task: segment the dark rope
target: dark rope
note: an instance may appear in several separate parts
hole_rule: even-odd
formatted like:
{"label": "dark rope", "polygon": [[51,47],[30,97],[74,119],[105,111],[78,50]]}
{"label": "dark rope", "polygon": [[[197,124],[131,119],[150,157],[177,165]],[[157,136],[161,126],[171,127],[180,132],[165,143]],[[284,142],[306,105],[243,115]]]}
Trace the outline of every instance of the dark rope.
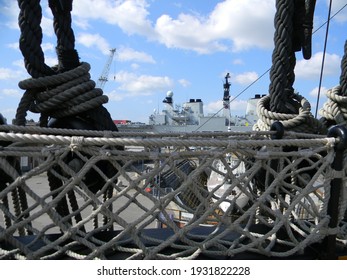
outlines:
{"label": "dark rope", "polygon": [[287,107],[290,102],[291,96],[293,92],[290,82],[293,80],[292,69],[294,63],[292,42],[293,26],[292,22],[294,14],[294,2],[291,0],[277,0],[276,3],[275,26],[275,33],[274,37],[275,45],[272,56],[272,65],[270,73],[271,80],[269,88],[270,100],[270,107],[271,111],[285,113],[295,113],[294,109]]}
{"label": "dark rope", "polygon": [[29,74],[34,78],[50,75],[54,74],[54,71],[48,66],[44,62],[44,56],[43,52],[41,48],[42,38],[42,30],[40,26],[41,21],[42,17],[42,10],[40,4],[40,0],[18,0],[20,11],[18,20],[21,33],[19,42],[19,46],[22,53],[24,57],[25,66]]}
{"label": "dark rope", "polygon": [[341,61],[341,72],[340,79],[341,93],[343,96],[347,96],[347,41],[345,41],[344,48],[344,53],[343,57]]}
{"label": "dark rope", "polygon": [[[80,62],[75,46],[75,37],[71,25],[72,0],[48,0],[53,16],[53,25],[57,40],[56,51],[59,65],[52,67],[47,66],[44,62],[44,55],[41,48],[42,38],[42,30],[40,26],[42,15],[42,11],[39,0],[18,0],[20,11],[18,22],[21,30],[20,43],[20,48],[24,57],[25,67],[32,78],[20,82],[19,87],[25,91],[18,106],[15,123],[19,125],[25,125],[27,112],[40,113],[40,126],[50,126],[50,122],[59,127],[85,129],[119,131],[106,108],[101,105],[109,101],[101,89],[95,88],[95,82],[90,79],[90,64]],[[51,190],[54,194],[53,198],[58,195],[56,191],[63,185],[61,177],[62,170],[59,166],[55,166],[47,173]],[[68,202],[65,195],[56,205],[56,211],[62,216],[69,216]],[[75,195],[72,191],[67,194],[72,211],[76,211],[78,206]],[[83,219],[78,214],[75,218],[77,223]],[[73,156],[71,153],[65,160],[72,160]],[[108,193],[112,193],[112,187],[109,188]],[[74,127],[74,125],[82,125],[82,127]],[[101,179],[98,184],[103,184]],[[67,222],[72,223],[71,218]]]}
{"label": "dark rope", "polygon": [[19,87],[26,90],[17,108],[16,121],[16,125],[25,125],[27,112],[40,113],[40,126],[47,126],[49,118],[63,118],[72,116],[77,117],[89,123],[97,130],[107,130],[118,131],[108,111],[101,105],[108,102],[108,98],[103,93],[101,89],[96,89],[94,81],[90,80],[90,67],[88,63],[80,63],[77,51],[75,49],[75,37],[71,25],[72,0],[63,1],[57,0],[49,0],[49,5],[52,11],[54,18],[54,28],[57,38],[57,45],[56,49],[58,58],[58,66],[50,68],[44,62],[44,56],[41,48],[42,38],[42,31],[40,25],[42,14],[39,0],[17,0],[20,8],[19,23],[21,31],[20,42],[20,48],[24,57],[25,65],[28,72],[33,78],[20,82]]}
{"label": "dark rope", "polygon": [[270,84],[269,88],[270,102],[270,110],[273,112],[289,114],[298,114],[300,105],[297,101],[293,86],[295,79],[294,69],[296,64],[295,52],[301,50],[305,59],[311,58],[311,42],[313,23],[313,15],[315,4],[315,0],[276,0],[275,28],[275,34],[274,36],[275,46],[272,57],[272,66],[270,72]]}

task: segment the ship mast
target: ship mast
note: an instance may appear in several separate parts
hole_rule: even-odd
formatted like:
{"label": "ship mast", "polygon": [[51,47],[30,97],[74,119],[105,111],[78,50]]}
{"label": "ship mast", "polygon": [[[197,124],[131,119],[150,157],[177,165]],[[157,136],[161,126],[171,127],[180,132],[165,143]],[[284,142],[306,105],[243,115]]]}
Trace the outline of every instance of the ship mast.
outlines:
{"label": "ship mast", "polygon": [[230,126],[230,87],[231,85],[228,80],[230,78],[230,74],[228,72],[225,77],[225,82],[223,85],[224,89],[223,102],[223,114],[226,119],[226,125]]}

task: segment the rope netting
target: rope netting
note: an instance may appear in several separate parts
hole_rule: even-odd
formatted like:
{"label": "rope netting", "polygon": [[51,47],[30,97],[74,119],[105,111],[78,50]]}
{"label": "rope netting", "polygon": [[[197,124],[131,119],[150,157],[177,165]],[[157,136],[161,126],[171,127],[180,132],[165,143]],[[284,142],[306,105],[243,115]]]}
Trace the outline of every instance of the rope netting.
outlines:
{"label": "rope netting", "polygon": [[[0,259],[110,259],[114,258],[133,259],[182,259],[230,257],[249,252],[271,257],[285,257],[301,254],[313,244],[320,243],[329,235],[337,235],[338,241],[344,243],[347,237],[346,223],[343,219],[344,210],[339,207],[338,226],[333,228],[329,226],[330,217],[327,211],[332,179],[339,177],[345,179],[345,173],[336,171],[332,166],[335,156],[335,147],[340,139],[293,133],[287,133],[282,140],[269,140],[269,136],[275,132],[225,133],[200,133],[185,135],[145,134],[135,133],[130,135],[114,134],[118,138],[95,131],[76,131],[56,129],[8,126],[2,125],[0,135],[0,140],[9,144],[0,150],[0,166],[2,171],[0,191]],[[12,163],[29,158],[30,170],[21,173]],[[48,172],[63,182],[60,187],[52,191],[49,187]],[[26,205],[22,205],[20,195],[25,197]],[[62,207],[67,207],[64,212],[58,211]]]}

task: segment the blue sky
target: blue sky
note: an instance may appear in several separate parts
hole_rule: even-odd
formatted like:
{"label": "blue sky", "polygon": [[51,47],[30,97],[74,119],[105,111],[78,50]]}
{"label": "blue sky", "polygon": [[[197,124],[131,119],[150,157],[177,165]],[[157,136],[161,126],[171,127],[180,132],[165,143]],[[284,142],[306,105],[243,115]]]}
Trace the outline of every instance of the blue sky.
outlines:
{"label": "blue sky", "polygon": [[[125,119],[148,123],[148,116],[156,109],[163,110],[162,101],[169,90],[174,91],[174,102],[179,105],[191,98],[199,98],[203,100],[205,113],[213,113],[222,108],[223,78],[228,71],[231,75],[231,95],[236,96],[271,67],[271,58],[273,47],[275,0],[172,0],[74,0],[73,5],[73,28],[76,39],[76,47],[81,60],[90,63],[92,79],[97,81],[106,63],[111,48],[117,49],[109,74],[109,79],[104,88],[104,92],[109,98],[109,102],[105,105],[113,119]],[[23,91],[18,88],[18,82],[29,77],[24,67],[23,58],[18,46],[19,32],[17,21],[19,10],[16,1],[0,0],[0,111],[10,122],[14,116]],[[315,111],[317,90],[326,30],[324,26],[313,35],[312,59],[304,62],[301,53],[297,53],[296,77],[294,88],[311,102],[313,114]],[[328,89],[338,84],[341,71],[340,66],[345,41],[347,37],[347,7],[331,20],[330,26],[320,108],[326,99],[324,93]],[[55,51],[56,38],[53,31],[51,10],[47,7],[47,1],[41,1],[43,12],[42,27],[44,36],[42,46],[45,56],[46,65],[54,66],[57,62]],[[243,115],[247,99],[257,94],[267,94],[270,81],[268,73],[231,103],[232,114]],[[329,0],[317,0],[314,22],[314,31],[327,20]],[[347,0],[333,0],[332,14],[347,4]],[[38,120],[39,116],[31,113],[27,117]]]}

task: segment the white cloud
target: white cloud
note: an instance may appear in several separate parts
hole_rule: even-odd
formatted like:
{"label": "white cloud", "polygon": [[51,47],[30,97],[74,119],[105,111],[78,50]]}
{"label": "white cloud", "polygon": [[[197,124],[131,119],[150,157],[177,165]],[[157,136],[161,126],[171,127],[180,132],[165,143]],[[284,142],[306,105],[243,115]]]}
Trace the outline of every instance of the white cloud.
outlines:
{"label": "white cloud", "polygon": [[53,21],[52,19],[45,16],[43,16],[41,22],[41,26],[43,34],[49,37],[51,37],[55,36],[55,34],[53,26]]}
{"label": "white cloud", "polygon": [[[346,5],[346,1],[344,0],[335,0],[333,1],[332,2],[332,15],[336,13],[338,11],[344,6]],[[347,21],[347,9],[344,9],[342,10],[333,18],[338,21],[342,23]],[[330,1],[328,0],[327,1],[327,5],[329,5]]]}
{"label": "white cloud", "polygon": [[175,18],[168,14],[162,14],[158,18],[150,19],[149,6],[148,1],[144,0],[136,0],[130,1],[122,0],[118,1],[102,0],[86,0],[74,2],[74,7],[73,14],[78,24],[83,27],[92,26],[87,23],[91,20],[100,20],[112,25],[116,25],[120,28],[127,34],[136,34],[144,36],[149,39],[158,41],[170,48],[175,48],[191,50],[201,54],[230,50],[237,51],[246,50],[252,48],[264,48],[268,49],[273,47],[273,39],[274,27],[273,20],[275,12],[275,0],[227,0],[219,2],[209,14],[205,15],[182,13]]}
{"label": "white cloud", "polygon": [[238,51],[254,47],[267,48],[271,48],[273,44],[274,23],[273,22],[275,11],[275,0],[227,0],[219,3],[211,14],[208,21],[209,28],[213,29],[213,33],[218,34],[219,37],[228,39],[233,42],[233,50]]}
{"label": "white cloud", "polygon": [[8,97],[13,97],[17,98],[22,96],[22,92],[18,89],[2,89],[1,91],[1,95],[10,96]]}
{"label": "white cloud", "polygon": [[232,49],[235,51],[240,51],[255,47],[267,49],[273,47],[273,39],[274,27],[273,20],[275,12],[275,0],[227,0],[217,4],[214,10],[206,17],[187,14],[180,14],[176,20],[167,15],[163,15],[157,19],[155,29],[159,36],[159,40],[168,47],[175,48],[191,49],[199,53],[208,53],[218,51],[226,51],[229,47],[227,41],[232,41]]}
{"label": "white cloud", "polygon": [[248,85],[252,83],[253,82],[258,79],[259,75],[255,72],[244,72],[246,73],[236,74],[238,75],[232,74],[231,75],[231,81],[238,84],[243,85]]}
{"label": "white cloud", "polygon": [[99,34],[81,33],[76,37],[76,42],[90,48],[91,47],[95,47],[100,50],[103,54],[108,55],[111,48],[109,44],[106,39]]}
{"label": "white cloud", "polygon": [[180,79],[179,81],[178,79],[179,84],[184,87],[187,87],[191,85],[191,84],[188,80],[184,79]]}
{"label": "white cloud", "polygon": [[156,32],[157,32],[159,41],[164,44],[169,48],[177,48],[193,50],[199,53],[204,54],[216,51],[226,51],[228,47],[215,39],[205,22],[202,22],[199,18],[186,14],[180,14],[178,19],[173,19],[168,15],[163,15],[157,20],[155,28]]}
{"label": "white cloud", "polygon": [[[243,100],[235,100],[230,103],[230,109],[233,115],[244,115],[246,111],[247,103],[247,101]],[[211,102],[205,105],[204,104],[204,108],[205,114],[214,114],[218,112],[222,112],[223,106],[223,102],[222,100],[218,100],[218,101]],[[233,98],[234,97],[231,97],[231,101]]]}
{"label": "white cloud", "polygon": [[9,20],[5,23],[8,28],[15,29],[19,29],[18,24],[18,19],[19,9],[17,1],[1,1],[0,10],[0,14],[1,14],[5,15],[8,19]]}
{"label": "white cloud", "polygon": [[235,61],[234,59],[232,63],[235,65],[243,65],[244,63],[242,59],[235,59]]}
{"label": "white cloud", "polygon": [[15,70],[8,68],[0,68],[0,80],[8,80],[12,79],[15,80],[21,77],[22,72],[17,70]]}
{"label": "white cloud", "polygon": [[[310,60],[304,60],[304,59],[297,61],[295,68],[295,74],[296,78],[307,79],[316,79],[320,75],[323,53],[321,52],[313,54]],[[340,69],[341,59],[338,55],[334,54],[329,54],[327,53],[325,57],[324,74],[325,76],[329,75],[334,76],[338,76],[340,73]]]}
{"label": "white cloud", "polygon": [[[315,88],[309,92],[309,96],[317,98],[316,97],[318,96],[318,92],[319,88],[317,87]],[[320,96],[325,96],[327,91],[328,91],[328,89],[324,87],[321,87],[320,92]]]}
{"label": "white cloud", "polygon": [[119,61],[134,61],[146,63],[153,63],[154,65],[155,61],[154,58],[150,55],[144,52],[137,51],[131,48],[124,47],[120,47],[122,48],[117,49],[117,56],[116,56]]}
{"label": "white cloud", "polygon": [[166,76],[163,76],[137,75],[129,72],[122,71],[117,73],[116,80],[120,85],[117,90],[117,94],[116,92],[111,93],[110,99],[114,98],[118,99],[122,97],[124,98],[128,97],[141,96],[149,96],[159,92],[167,91],[169,89],[173,87],[173,80]]}
{"label": "white cloud", "polygon": [[223,107],[223,102],[222,100],[218,100],[218,101],[211,102],[205,105],[204,106],[204,110],[205,114],[207,114],[214,113],[212,114],[219,112]]}
{"label": "white cloud", "polygon": [[136,70],[140,68],[140,65],[136,63],[132,63],[131,65],[131,69]]}
{"label": "white cloud", "polygon": [[45,64],[46,64],[51,67],[57,65],[58,63],[58,58],[53,56],[47,56],[46,54],[45,59]]}
{"label": "white cloud", "polygon": [[128,34],[139,34],[150,37],[152,32],[151,24],[147,17],[148,17],[149,13],[147,10],[148,5],[145,0],[135,0],[131,1],[125,0],[116,1],[104,0],[86,0],[82,1],[75,1],[74,4],[73,15],[77,18],[78,22],[83,22],[84,26],[88,26],[86,20],[101,20],[114,25],[118,25],[122,30]]}
{"label": "white cloud", "polygon": [[40,45],[42,46],[41,47],[43,51],[43,52],[50,51],[55,52],[55,48],[54,44],[50,43],[44,43]]}

